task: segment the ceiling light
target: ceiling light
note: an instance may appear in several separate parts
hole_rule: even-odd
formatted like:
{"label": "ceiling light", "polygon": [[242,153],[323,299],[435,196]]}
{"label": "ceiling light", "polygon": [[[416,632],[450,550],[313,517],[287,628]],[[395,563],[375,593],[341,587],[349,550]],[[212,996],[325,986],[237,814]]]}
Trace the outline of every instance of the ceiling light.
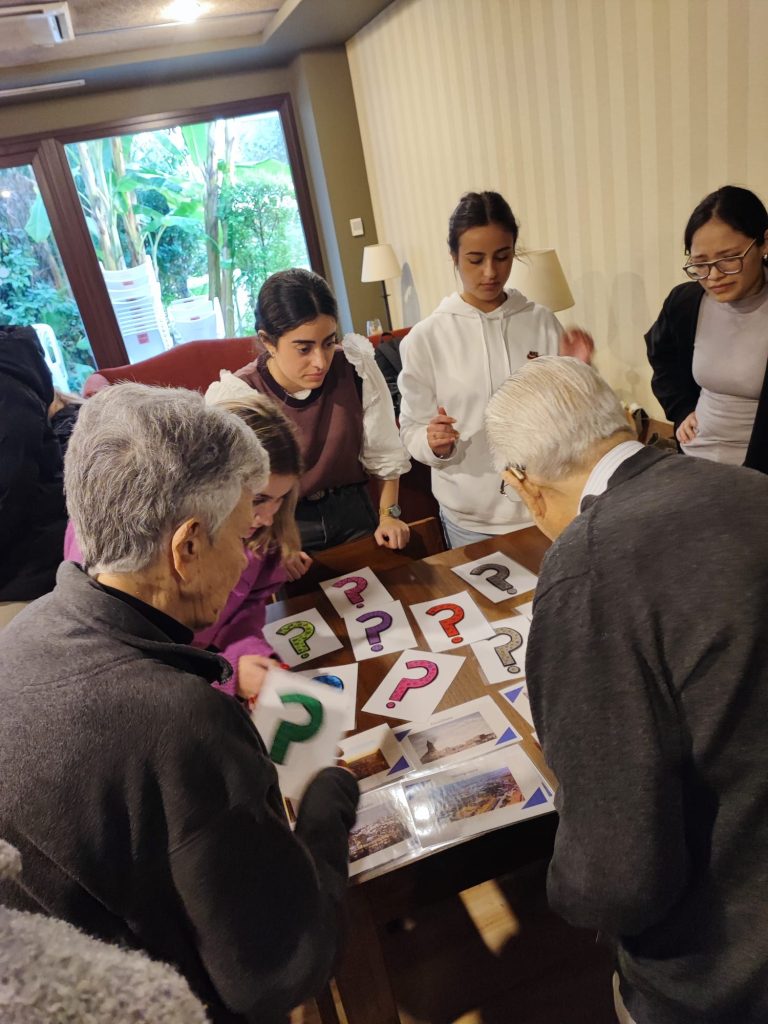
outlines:
{"label": "ceiling light", "polygon": [[165,10],[165,16],[174,21],[181,22],[193,22],[203,13],[204,7],[198,0],[174,0]]}

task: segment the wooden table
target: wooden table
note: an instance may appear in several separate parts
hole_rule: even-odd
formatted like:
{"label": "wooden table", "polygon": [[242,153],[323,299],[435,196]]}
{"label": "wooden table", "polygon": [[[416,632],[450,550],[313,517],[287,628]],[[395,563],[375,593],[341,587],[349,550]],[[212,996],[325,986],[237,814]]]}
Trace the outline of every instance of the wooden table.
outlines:
{"label": "wooden table", "polygon": [[[439,900],[551,853],[557,819],[552,813],[460,841],[453,845],[404,864],[384,865],[351,884],[349,900],[349,935],[334,977],[350,1024],[399,1024],[400,1020],[380,946],[377,929],[388,921],[407,916],[414,908]],[[550,542],[534,527],[424,558],[405,567],[376,573],[393,597],[407,605],[438,598],[466,588],[489,622],[506,618],[516,606],[531,600],[531,593],[518,595],[494,605],[452,572],[450,568],[500,550],[536,574]],[[496,694],[500,687],[488,686],[469,646],[456,649],[466,660],[436,710],[440,711],[490,693],[521,735],[524,750],[544,776],[553,781],[527,722]],[[346,638],[343,622],[321,590],[268,606],[269,621],[317,607],[340,637]],[[400,655],[396,652],[358,663],[358,708],[363,706]],[[358,710],[357,731],[361,732],[383,722],[392,726],[393,721]],[[346,647],[322,657],[323,668],[350,662],[350,647]],[[417,626],[412,622],[419,649],[428,650]],[[322,1020],[333,1020],[326,1009]]]}

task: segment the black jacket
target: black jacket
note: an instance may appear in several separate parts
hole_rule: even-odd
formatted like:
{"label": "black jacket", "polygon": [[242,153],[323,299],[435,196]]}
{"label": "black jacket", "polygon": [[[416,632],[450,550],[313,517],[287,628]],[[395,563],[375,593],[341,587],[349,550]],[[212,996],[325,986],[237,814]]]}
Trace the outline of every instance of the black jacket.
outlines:
{"label": "black jacket", "polygon": [[548,881],[549,904],[571,922],[618,937],[625,1003],[634,1020],[656,1024],[757,1024],[768,1021],[768,777],[764,726],[768,718],[768,544],[765,526],[768,479],[757,472],[644,448],[617,468],[605,492],[572,522],[546,554],[538,582],[526,666],[533,716],[547,761],[561,784],[555,801],[560,816]]}
{"label": "black jacket", "polygon": [[398,377],[402,369],[402,359],[399,351],[401,339],[390,335],[384,335],[375,350],[374,355],[375,360],[387,384],[392,400],[395,414],[395,418],[399,420],[401,397],[398,387]]}
{"label": "black jacket", "polygon": [[20,613],[3,632],[0,653],[0,835],[19,849],[24,860],[23,886],[0,882],[0,903],[61,917],[100,939],[146,950],[152,957],[175,965],[202,999],[216,1024],[245,1021],[266,1024],[283,1021],[289,1009],[318,993],[330,975],[339,942],[338,909],[346,891],[348,831],[354,820],[359,787],[349,772],[326,768],[307,789],[293,833],[285,820],[275,770],[251,721],[237,702],[209,685],[232,671],[220,656],[175,642],[154,616],[102,589],[68,561],[60,567],[55,590]]}
{"label": "black jacket", "polygon": [[21,601],[33,599],[51,590],[54,586],[56,569],[62,558],[66,514],[63,491],[61,450],[48,421],[48,409],[53,397],[52,379],[35,332],[30,328],[0,327],[0,601]]}
{"label": "black jacket", "polygon": [[[667,297],[657,320],[645,335],[648,358],[653,370],[651,383],[653,392],[676,429],[679,425],[696,407],[701,389],[693,377],[692,364],[700,305],[705,293],[700,284],[692,282],[676,286]],[[768,367],[766,367],[754,425],[744,465],[768,474]]]}

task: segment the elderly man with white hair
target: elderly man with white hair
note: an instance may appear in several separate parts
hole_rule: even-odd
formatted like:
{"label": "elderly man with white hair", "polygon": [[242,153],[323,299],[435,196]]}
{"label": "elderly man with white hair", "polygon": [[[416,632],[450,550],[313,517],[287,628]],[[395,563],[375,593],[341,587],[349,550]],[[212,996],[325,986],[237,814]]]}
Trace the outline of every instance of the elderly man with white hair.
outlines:
{"label": "elderly man with white hair", "polygon": [[358,797],[357,782],[341,768],[326,769],[308,786],[293,833],[285,818],[274,769],[244,708],[209,685],[233,671],[219,655],[189,647],[192,632],[214,622],[246,562],[243,545],[252,532],[251,501],[270,471],[264,449],[241,420],[190,392],[122,383],[85,402],[70,443],[65,469],[66,491],[86,567],[62,563],[54,591],[29,606],[4,630],[0,655],[0,836],[23,853],[23,879],[0,881],[0,904],[59,917],[98,937],[173,964],[205,1004],[212,1022],[282,1022],[291,1008],[321,990],[330,973],[338,945],[338,913],[347,882],[347,844]]}
{"label": "elderly man with white hair", "polygon": [[526,665],[533,715],[546,758],[559,780],[557,803],[560,818],[548,880],[550,904],[572,923],[600,930],[617,941],[620,981],[619,1020],[648,1024],[750,1024],[768,1020],[768,758],[764,733],[768,715],[768,480],[760,473],[646,449],[631,437],[619,400],[593,369],[572,359],[551,357],[528,362],[495,393],[486,412],[487,431],[504,488],[514,488],[553,545],[547,554],[537,588]]}

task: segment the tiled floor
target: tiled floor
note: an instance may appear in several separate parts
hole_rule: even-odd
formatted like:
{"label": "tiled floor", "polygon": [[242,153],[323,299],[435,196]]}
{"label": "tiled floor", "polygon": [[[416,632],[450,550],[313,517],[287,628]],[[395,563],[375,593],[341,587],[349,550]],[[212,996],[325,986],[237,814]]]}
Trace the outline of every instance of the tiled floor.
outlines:
{"label": "tiled floor", "polygon": [[[537,864],[506,878],[479,886],[463,894],[461,899],[447,900],[420,911],[415,918],[392,924],[381,938],[403,1024],[615,1024],[611,991],[612,960],[609,951],[595,943],[595,934],[571,928],[547,908],[544,889],[545,865]],[[297,1024],[317,1024],[317,1015],[307,1012],[297,1016]]]}

